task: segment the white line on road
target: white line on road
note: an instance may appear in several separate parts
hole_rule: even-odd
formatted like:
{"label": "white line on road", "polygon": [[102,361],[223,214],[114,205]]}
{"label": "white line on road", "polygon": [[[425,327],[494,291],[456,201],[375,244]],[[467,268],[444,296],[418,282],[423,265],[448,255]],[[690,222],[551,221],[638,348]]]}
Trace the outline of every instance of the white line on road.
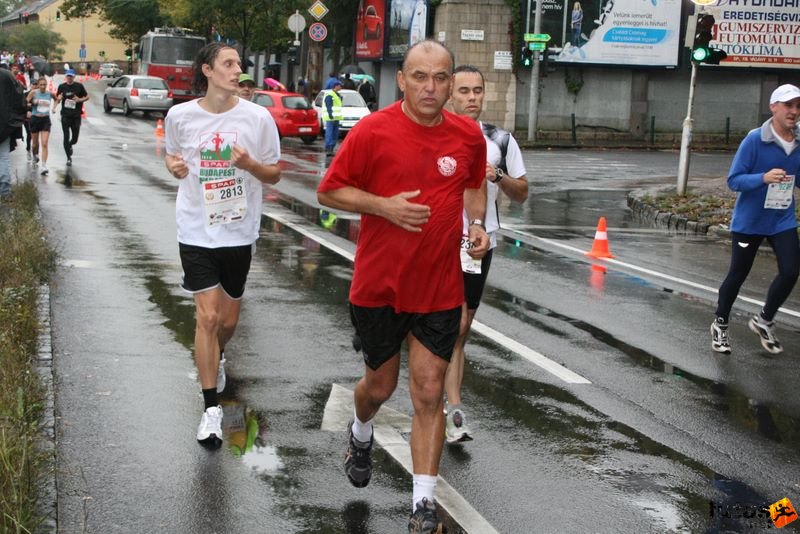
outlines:
{"label": "white line on road", "polygon": [[[614,259],[609,258],[602,261],[659,278],[711,293],[718,294],[718,289],[663,273]],[[585,257],[585,251],[569,245],[553,240],[541,237],[534,234],[517,229],[512,225],[504,225],[504,229],[547,244],[573,252]],[[743,301],[763,307],[765,303],[759,300],[740,295],[738,298]],[[784,313],[793,317],[800,318],[800,312],[782,307],[778,311]],[[590,263],[596,260],[586,261]]]}
{"label": "white line on road", "polygon": [[[411,417],[383,405],[373,421],[374,440],[396,461],[410,474],[414,474],[409,443],[403,437],[402,433],[409,433],[411,429]],[[466,531],[471,534],[497,534],[496,530],[448,483],[439,475],[435,496],[439,506],[446,510],[452,519]],[[336,384],[332,384],[330,395],[325,407],[321,427],[325,431],[344,432],[353,415],[353,391]]]}
{"label": "white line on road", "polygon": [[[473,330],[490,339],[499,345],[504,347],[567,383],[576,384],[592,384],[589,380],[577,374],[558,363],[535,351],[519,343],[484,324],[474,319],[472,326]],[[354,255],[331,242],[308,230],[290,221],[276,212],[264,210],[264,215],[275,220],[301,234],[318,242],[322,245],[350,260],[354,261]]]}

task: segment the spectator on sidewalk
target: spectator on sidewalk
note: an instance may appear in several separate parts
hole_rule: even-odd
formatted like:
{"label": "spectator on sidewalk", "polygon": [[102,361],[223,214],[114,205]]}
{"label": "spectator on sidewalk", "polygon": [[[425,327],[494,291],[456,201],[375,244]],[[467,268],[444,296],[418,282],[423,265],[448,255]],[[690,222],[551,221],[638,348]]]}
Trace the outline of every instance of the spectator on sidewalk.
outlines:
{"label": "spectator on sidewalk", "polygon": [[748,328],[758,336],[762,346],[768,353],[779,354],[784,350],[776,335],[774,317],[794,287],[800,272],[800,245],[798,241],[794,194],[800,167],[800,133],[797,128],[800,115],[800,88],[786,83],[774,90],[770,99],[771,117],[758,128],[750,131],[739,146],[728,175],[729,189],[738,192],[731,223],[732,254],[728,273],[720,288],[715,318],[710,327],[712,350],[723,353],[731,353],[728,332],[730,311],[742,285],[748,276],[762,241],[766,239],[776,255],[778,272],[769,288],[763,308],[748,321]]}

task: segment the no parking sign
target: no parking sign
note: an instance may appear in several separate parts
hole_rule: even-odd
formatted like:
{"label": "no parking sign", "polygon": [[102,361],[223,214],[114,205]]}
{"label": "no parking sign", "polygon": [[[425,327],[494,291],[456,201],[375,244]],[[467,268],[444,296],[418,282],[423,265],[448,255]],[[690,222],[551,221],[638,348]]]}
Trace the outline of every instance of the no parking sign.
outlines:
{"label": "no parking sign", "polygon": [[320,42],[325,40],[328,32],[326,26],[320,22],[316,22],[311,24],[308,31],[310,37],[313,41]]}

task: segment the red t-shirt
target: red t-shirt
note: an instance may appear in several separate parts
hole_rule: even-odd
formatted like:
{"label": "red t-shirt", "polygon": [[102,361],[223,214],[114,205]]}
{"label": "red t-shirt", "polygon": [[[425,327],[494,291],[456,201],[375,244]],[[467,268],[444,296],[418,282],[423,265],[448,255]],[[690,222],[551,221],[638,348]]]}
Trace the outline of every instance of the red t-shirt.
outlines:
{"label": "red t-shirt", "polygon": [[456,308],[463,302],[463,277],[460,264],[460,243],[462,228],[463,193],[466,188],[479,188],[485,175],[486,145],[477,122],[443,110],[444,120],[437,126],[425,127],[410,120],[402,111],[399,102],[366,117],[348,134],[318,189],[321,193],[351,186],[384,198],[419,189],[421,193],[410,201],[431,207],[430,217],[420,233],[409,232],[379,216],[362,214],[350,298],[353,304],[366,307],[392,306],[396,312],[426,313]]}

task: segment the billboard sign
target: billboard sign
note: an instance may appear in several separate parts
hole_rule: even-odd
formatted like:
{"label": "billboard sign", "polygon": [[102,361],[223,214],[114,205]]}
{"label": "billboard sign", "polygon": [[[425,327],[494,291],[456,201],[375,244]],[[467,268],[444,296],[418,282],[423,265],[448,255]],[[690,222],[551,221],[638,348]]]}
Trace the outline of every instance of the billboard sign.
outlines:
{"label": "billboard sign", "polygon": [[728,57],[719,64],[723,66],[742,67],[800,68],[800,3],[794,1],[778,0],[741,3],[737,0],[717,0],[710,6],[705,7],[705,11],[714,15],[716,21],[710,46],[725,51]]}
{"label": "billboard sign", "polygon": [[384,46],[386,31],[386,0],[360,0],[358,8],[355,29],[355,56],[357,60],[379,60],[383,58]]}
{"label": "billboard sign", "polygon": [[682,4],[681,0],[595,0],[573,1],[543,0],[543,31],[556,37],[549,43],[556,51],[549,56],[556,61],[574,63],[677,67],[678,57]]}
{"label": "billboard sign", "polygon": [[393,59],[400,59],[409,47],[426,38],[427,34],[428,5],[427,0],[391,0],[388,41],[388,56]]}

